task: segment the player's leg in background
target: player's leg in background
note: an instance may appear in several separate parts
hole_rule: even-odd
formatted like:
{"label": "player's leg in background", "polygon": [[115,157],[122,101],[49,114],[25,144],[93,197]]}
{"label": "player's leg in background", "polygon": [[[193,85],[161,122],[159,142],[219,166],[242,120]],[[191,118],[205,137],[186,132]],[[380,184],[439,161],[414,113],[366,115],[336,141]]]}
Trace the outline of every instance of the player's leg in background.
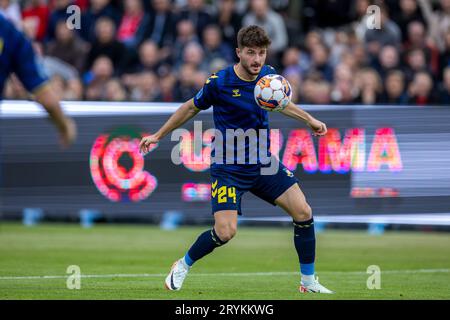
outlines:
{"label": "player's leg in background", "polygon": [[185,255],[184,260],[188,266],[192,266],[195,262],[213,251],[214,249],[223,245],[233,238],[237,230],[237,217],[238,215],[237,210],[222,210],[214,213],[215,223],[213,228],[202,233],[197,239]]}
{"label": "player's leg in background", "polygon": [[221,210],[214,213],[215,223],[213,228],[206,231],[201,234],[190,248],[183,258],[176,261],[173,265],[165,281],[166,288],[170,290],[180,290],[185,279],[192,265],[198,260],[210,253],[216,248],[226,244],[236,234],[237,224],[237,210]]}
{"label": "player's leg in background", "polygon": [[313,221],[312,210],[299,186],[296,182],[280,196],[274,202],[283,209],[293,218],[294,230],[294,243],[299,259],[302,278],[302,282],[314,281],[314,267],[316,243]]}
{"label": "player's leg in background", "polygon": [[184,257],[176,261],[172,267],[170,272],[165,281],[165,286],[170,290],[180,290],[184,280],[193,264],[197,261],[210,253],[216,248],[225,244],[236,235],[237,225],[237,218],[240,207],[241,197],[245,190],[238,188],[230,175],[212,172],[211,193],[211,204],[215,222],[213,228],[205,231],[199,236],[186,253]]}

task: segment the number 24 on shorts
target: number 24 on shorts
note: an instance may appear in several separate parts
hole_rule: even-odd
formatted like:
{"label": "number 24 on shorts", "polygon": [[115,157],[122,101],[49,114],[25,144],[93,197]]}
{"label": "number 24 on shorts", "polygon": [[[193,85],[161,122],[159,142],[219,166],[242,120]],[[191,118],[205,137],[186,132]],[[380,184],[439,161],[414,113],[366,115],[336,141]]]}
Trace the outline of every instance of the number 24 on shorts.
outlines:
{"label": "number 24 on shorts", "polygon": [[215,188],[215,184],[213,184],[213,186],[211,194],[213,198],[218,197],[218,203],[225,203],[229,200],[227,199],[232,199],[233,203],[236,203],[236,191],[235,187],[231,187],[223,186],[219,188]]}

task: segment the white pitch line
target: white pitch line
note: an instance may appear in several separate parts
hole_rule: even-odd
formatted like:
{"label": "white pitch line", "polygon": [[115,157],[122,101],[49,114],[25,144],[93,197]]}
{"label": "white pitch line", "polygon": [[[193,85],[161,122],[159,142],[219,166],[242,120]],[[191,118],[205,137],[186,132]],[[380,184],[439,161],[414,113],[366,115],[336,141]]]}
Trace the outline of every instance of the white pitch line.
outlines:
{"label": "white pitch line", "polygon": [[[190,276],[241,276],[275,276],[296,275],[300,274],[297,272],[244,272],[240,273],[192,273]],[[158,277],[164,277],[168,274],[157,273],[159,274],[147,274],[99,274],[87,275],[81,274],[80,278],[135,278]],[[1,276],[0,280],[14,280],[55,279],[65,279],[72,275],[45,275],[43,276]],[[417,269],[415,270],[381,270],[382,274],[427,273],[446,273],[450,272],[450,269]],[[317,274],[323,274],[362,275],[368,273],[361,271],[322,271]]]}

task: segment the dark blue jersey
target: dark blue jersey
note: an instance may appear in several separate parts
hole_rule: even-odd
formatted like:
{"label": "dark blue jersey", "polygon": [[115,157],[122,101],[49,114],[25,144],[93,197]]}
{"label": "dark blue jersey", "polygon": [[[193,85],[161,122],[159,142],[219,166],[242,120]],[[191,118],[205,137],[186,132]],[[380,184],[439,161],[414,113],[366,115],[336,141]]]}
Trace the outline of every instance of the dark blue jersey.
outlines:
{"label": "dark blue jersey", "polygon": [[27,90],[33,92],[41,86],[47,81],[47,77],[38,63],[31,44],[29,40],[1,15],[0,16],[0,100],[2,99],[2,95],[5,83],[8,77],[11,73],[15,73]]}
{"label": "dark blue jersey", "polygon": [[[211,168],[231,170],[248,170],[252,171],[260,168],[261,164],[261,155],[268,156],[269,141],[268,130],[269,132],[268,116],[268,112],[260,108],[256,103],[254,97],[254,91],[255,85],[260,78],[268,74],[273,74],[277,72],[270,66],[264,64],[258,77],[254,81],[242,80],[236,73],[233,65],[214,74],[209,77],[203,87],[194,98],[194,103],[197,108],[203,110],[207,109],[213,106],[213,114],[216,130],[220,131],[223,137],[222,144],[216,137],[214,141],[212,156],[213,160],[217,156],[216,163],[212,163]],[[227,129],[238,130],[233,132],[237,136],[245,137],[243,143],[239,143],[237,139],[231,140]],[[260,145],[265,143],[267,152],[260,154]],[[256,134],[256,141],[250,142],[254,138],[248,138],[251,136],[250,131]],[[266,132],[266,135],[260,135],[261,130]],[[219,147],[222,151],[222,156],[218,152]],[[245,131],[249,134],[244,135]]]}

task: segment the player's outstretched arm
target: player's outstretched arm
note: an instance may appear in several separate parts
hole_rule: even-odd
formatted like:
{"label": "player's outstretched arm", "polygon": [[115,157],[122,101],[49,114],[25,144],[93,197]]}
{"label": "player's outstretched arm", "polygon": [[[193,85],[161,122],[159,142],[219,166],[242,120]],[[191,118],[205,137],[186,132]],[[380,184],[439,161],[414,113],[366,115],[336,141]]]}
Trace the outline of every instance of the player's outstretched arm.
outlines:
{"label": "player's outstretched arm", "polygon": [[60,142],[63,147],[68,147],[75,141],[77,134],[76,126],[74,121],[69,117],[64,114],[60,106],[59,99],[48,84],[44,84],[43,86],[37,89],[34,93],[34,100],[42,105],[45,109],[49,115],[52,121],[57,128],[60,134]]}
{"label": "player's outstretched arm", "polygon": [[294,104],[291,101],[285,109],[280,112],[287,116],[300,121],[304,121],[313,131],[313,135],[317,136],[321,136],[327,134],[327,129],[326,124],[316,119],[311,115]]}
{"label": "player's outstretched arm", "polygon": [[198,113],[200,112],[200,109],[196,108],[192,98],[179,107],[176,112],[172,114],[170,118],[167,121],[155,134],[148,136],[142,138],[139,146],[140,148],[140,152],[144,154],[148,152],[150,146],[157,143],[168,134],[182,125],[192,118]]}

